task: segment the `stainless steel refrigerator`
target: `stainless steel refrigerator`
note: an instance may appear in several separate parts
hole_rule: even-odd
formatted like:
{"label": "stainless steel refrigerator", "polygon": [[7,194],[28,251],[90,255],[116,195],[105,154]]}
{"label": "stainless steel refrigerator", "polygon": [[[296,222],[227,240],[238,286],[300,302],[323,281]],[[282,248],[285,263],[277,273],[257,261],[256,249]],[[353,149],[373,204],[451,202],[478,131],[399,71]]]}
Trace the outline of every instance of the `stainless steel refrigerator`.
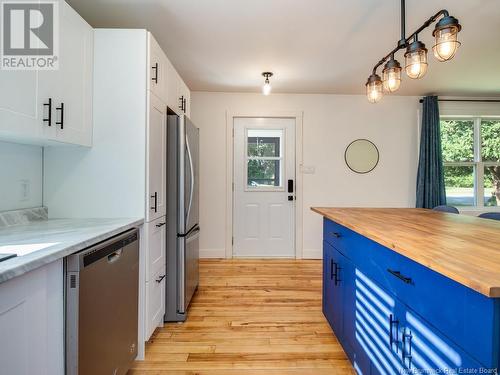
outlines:
{"label": "stainless steel refrigerator", "polygon": [[168,115],[167,128],[168,135],[167,160],[167,230],[166,259],[167,265],[166,304],[164,321],[184,321],[187,316],[187,310],[191,300],[198,286],[199,276],[199,237],[200,233],[199,220],[199,130],[186,116]]}

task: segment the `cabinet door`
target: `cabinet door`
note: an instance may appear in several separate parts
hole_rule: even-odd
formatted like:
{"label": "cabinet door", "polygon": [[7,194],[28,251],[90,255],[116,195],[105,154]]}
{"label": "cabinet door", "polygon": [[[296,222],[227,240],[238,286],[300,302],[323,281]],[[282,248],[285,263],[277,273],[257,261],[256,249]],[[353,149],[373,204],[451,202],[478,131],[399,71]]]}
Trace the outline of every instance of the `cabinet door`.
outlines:
{"label": "cabinet door", "polygon": [[38,138],[42,129],[43,103],[49,98],[40,98],[38,90],[38,71],[17,71],[0,69],[0,110],[0,133],[3,137],[7,137],[14,140],[18,137],[31,137]]}
{"label": "cabinet door", "polygon": [[182,114],[181,108],[182,108],[179,98],[179,91],[180,77],[171,62],[167,60],[167,106],[178,115]]}
{"label": "cabinet door", "polygon": [[64,287],[62,259],[50,264],[0,284],[0,374],[8,374],[29,375],[33,374],[48,375],[64,375]]}
{"label": "cabinet door", "polygon": [[486,366],[481,365],[467,354],[447,337],[444,335],[410,308],[406,307],[402,315],[401,350],[400,359],[408,374],[410,370],[420,374],[436,373],[436,369],[443,370],[442,373],[451,374],[466,373],[471,374],[478,374],[485,370]]}
{"label": "cabinet door", "polygon": [[344,257],[343,270],[343,277],[345,281],[344,316],[344,339],[347,348],[352,351],[350,358],[359,374],[397,374],[402,373],[403,367],[400,357],[401,353],[401,339],[402,321],[404,313],[396,299],[393,295],[381,287],[369,276],[364,273],[348,259]]}
{"label": "cabinet door", "polygon": [[165,284],[166,280],[165,275],[165,268],[158,271],[151,280],[146,283],[146,291],[147,295],[146,308],[146,339],[150,338],[156,328],[162,324],[165,311]]}
{"label": "cabinet door", "polygon": [[151,33],[148,33],[149,43],[149,72],[148,76],[149,88],[154,94],[164,102],[166,102],[166,95],[167,63],[167,59],[164,53],[159,45]]}
{"label": "cabinet door", "polygon": [[331,245],[326,242],[323,243],[324,248],[325,258],[324,281],[325,285],[324,290],[324,313],[336,336],[341,340],[342,334],[343,303],[342,302],[343,292],[340,283],[339,274],[340,276],[340,255]]}
{"label": "cabinet door", "polygon": [[179,77],[179,92],[178,94],[179,100],[181,107],[181,112],[189,117],[190,111],[190,93],[189,89],[180,76]]}
{"label": "cabinet door", "polygon": [[159,270],[165,269],[166,259],[166,255],[165,251],[166,247],[166,219],[164,215],[163,217],[145,224],[146,234],[146,259],[147,257],[146,266],[146,281],[151,281],[156,273],[157,274]]}
{"label": "cabinet door", "polygon": [[93,28],[84,20],[65,2],[60,2],[60,54],[58,75],[57,80],[50,82],[50,86],[57,91],[53,110],[54,124],[56,131],[56,141],[86,146],[91,146],[92,140],[92,92],[93,70]]}
{"label": "cabinet door", "polygon": [[166,209],[166,198],[165,200],[166,187],[166,105],[158,98],[154,94],[150,93],[150,102],[149,117],[147,127],[147,175],[146,220],[151,221],[156,219],[165,215]]}

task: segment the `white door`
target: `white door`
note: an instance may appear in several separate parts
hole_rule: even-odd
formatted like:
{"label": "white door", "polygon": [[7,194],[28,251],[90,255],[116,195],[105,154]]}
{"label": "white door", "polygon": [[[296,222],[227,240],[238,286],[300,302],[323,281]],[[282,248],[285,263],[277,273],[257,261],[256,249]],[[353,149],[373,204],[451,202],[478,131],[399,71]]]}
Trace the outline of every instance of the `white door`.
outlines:
{"label": "white door", "polygon": [[234,169],[233,216],[233,257],[295,257],[295,220],[294,216],[295,206],[295,119],[285,118],[234,118]]}

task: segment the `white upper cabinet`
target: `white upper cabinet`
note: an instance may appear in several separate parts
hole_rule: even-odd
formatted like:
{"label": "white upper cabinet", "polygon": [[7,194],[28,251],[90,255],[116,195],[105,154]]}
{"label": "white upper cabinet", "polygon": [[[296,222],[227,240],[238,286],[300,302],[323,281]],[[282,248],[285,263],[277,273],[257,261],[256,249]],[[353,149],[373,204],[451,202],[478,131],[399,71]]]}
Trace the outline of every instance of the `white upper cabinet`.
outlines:
{"label": "white upper cabinet", "polygon": [[147,156],[146,179],[147,186],[146,189],[147,193],[146,202],[146,221],[151,221],[156,219],[165,215],[166,211],[166,201],[165,197],[166,187],[166,127],[167,123],[166,114],[166,105],[152,93],[150,93],[150,100],[149,117],[147,125],[147,139],[146,152]]}
{"label": "white upper cabinet", "polygon": [[61,26],[60,43],[61,58],[59,62],[59,71],[60,78],[58,85],[59,92],[55,107],[54,120],[57,131],[56,136],[57,141],[87,146],[91,146],[92,140],[92,91],[93,69],[93,29],[68,5],[62,2],[60,28]]}
{"label": "white upper cabinet", "polygon": [[151,33],[148,33],[149,60],[148,63],[149,68],[148,75],[149,89],[159,98],[166,103],[167,99],[166,87],[167,81],[167,58],[155,39]]}
{"label": "white upper cabinet", "polygon": [[62,0],[59,4],[59,70],[0,70],[0,139],[18,142],[26,142],[40,144],[55,144],[59,142],[90,146],[92,142],[92,85],[93,63],[93,28]]}
{"label": "white upper cabinet", "polygon": [[189,89],[173,66],[170,61],[167,60],[167,104],[170,109],[180,116],[186,114],[189,118],[190,97],[190,93]]}

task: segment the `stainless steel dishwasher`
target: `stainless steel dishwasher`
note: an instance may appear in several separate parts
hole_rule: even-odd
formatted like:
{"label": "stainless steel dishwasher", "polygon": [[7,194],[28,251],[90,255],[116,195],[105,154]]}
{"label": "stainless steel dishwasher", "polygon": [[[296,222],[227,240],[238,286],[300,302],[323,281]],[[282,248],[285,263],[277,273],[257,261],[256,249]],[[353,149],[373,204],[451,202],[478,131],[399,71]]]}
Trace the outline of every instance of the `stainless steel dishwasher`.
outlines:
{"label": "stainless steel dishwasher", "polygon": [[66,258],[66,375],[117,375],[126,374],[137,354],[138,324],[138,300],[139,246],[137,229],[133,229]]}

